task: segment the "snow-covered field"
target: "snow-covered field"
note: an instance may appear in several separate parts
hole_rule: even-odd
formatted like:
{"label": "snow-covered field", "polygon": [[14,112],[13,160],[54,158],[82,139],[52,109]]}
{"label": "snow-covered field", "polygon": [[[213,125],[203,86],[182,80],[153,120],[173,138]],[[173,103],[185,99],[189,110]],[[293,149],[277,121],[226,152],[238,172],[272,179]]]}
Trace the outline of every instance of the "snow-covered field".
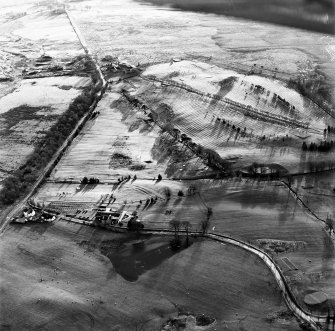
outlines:
{"label": "snow-covered field", "polygon": [[260,85],[272,93],[270,95],[271,98],[274,92],[281,96],[294,105],[295,105],[297,109],[303,109],[303,99],[301,95],[295,91],[286,87],[284,83],[278,80],[277,80],[255,75],[243,75],[231,70],[226,70],[215,65],[198,61],[190,61],[186,60],[176,62],[164,63],[151,66],[143,72],[143,75],[153,75],[163,79],[173,73],[172,79],[188,85],[205,93],[217,94],[220,90],[220,82],[230,77],[236,78],[231,90],[225,96],[234,100],[248,104],[248,100],[243,99],[244,95],[239,94],[241,91],[240,85],[244,83],[256,85]]}
{"label": "snow-covered field", "polygon": [[[66,63],[75,56],[84,53],[64,11],[60,10],[55,1],[48,2],[32,1],[20,1],[16,0],[6,3],[0,2],[0,41],[1,45],[0,58],[0,105],[0,181],[18,167],[34,149],[35,144],[42,139],[47,130],[55,123],[56,117],[62,114],[68,107],[71,101],[87,86],[91,83],[90,78],[75,76],[61,76],[53,77],[50,71],[47,78],[23,79],[24,72],[29,71],[37,58],[43,55],[51,56],[54,63],[46,64],[51,67],[57,62]],[[18,110],[13,114],[13,108]],[[36,66],[33,70],[39,70]]]}
{"label": "snow-covered field", "polygon": [[[97,0],[69,4],[69,8],[91,51],[100,59],[107,55],[117,56],[120,60],[135,65],[145,65],[143,76],[150,77],[151,75],[185,84],[203,92],[224,97],[266,113],[293,119],[308,124],[311,130],[306,131],[249,118],[218,102],[200,99],[196,96],[187,95],[176,89],[155,88],[154,84],[147,86],[135,83],[139,90],[138,95],[144,95],[151,106],[161,102],[173,106],[176,116],[184,116],[185,121],[178,124],[191,138],[207,147],[211,147],[225,157],[230,158],[236,157],[248,164],[252,162],[283,162],[292,170],[296,169],[301,159],[300,152],[303,139],[321,141],[324,127],[334,122],[324,112],[286,85],[289,79],[307,75],[318,66],[330,78],[333,64],[329,46],[335,42],[334,37],[287,27],[278,27],[273,25],[217,15],[182,11],[135,2],[131,0],[114,0],[103,4]],[[246,127],[253,135],[271,137],[269,144],[250,141],[240,138],[234,142],[235,134],[215,123],[216,117],[227,120],[241,128]],[[274,99],[274,93],[289,102],[290,107],[286,107]],[[281,142],[288,135],[293,141]],[[258,92],[255,85],[260,85],[264,90]],[[251,69],[255,74],[245,75]]]}
{"label": "snow-covered field", "polygon": [[[6,113],[10,109],[23,105],[26,105],[34,107],[42,107],[51,106],[55,108],[54,115],[62,113],[68,106],[69,102],[77,96],[80,92],[78,89],[80,89],[90,84],[90,78],[84,77],[52,77],[36,79],[29,79],[23,80],[13,92],[0,99],[0,114]],[[60,88],[63,86],[69,86],[73,88],[67,90]]]}
{"label": "snow-covered field", "polygon": [[186,151],[183,152],[185,160],[171,160],[171,155],[164,155],[167,146],[164,145],[164,135],[161,129],[149,122],[147,116],[135,109],[123,100],[119,93],[106,93],[104,97],[100,102],[96,110],[99,114],[87,124],[81,133],[73,142],[68,150],[51,175],[51,180],[72,180],[79,181],[84,177],[96,177],[106,183],[115,183],[118,178],[137,175],[138,178],[152,179],[161,174],[169,173],[174,174],[183,164],[188,163],[188,170],[194,167],[195,160],[190,160]]}
{"label": "snow-covered field", "polygon": [[165,7],[158,7],[129,0],[115,0],[102,3],[98,0],[93,0],[70,4],[71,12],[93,52],[97,54],[99,58],[107,54],[114,55],[133,64],[152,62],[169,62],[172,58],[187,59],[207,59],[211,64],[215,64],[224,69],[230,65],[251,68],[255,63],[258,73],[262,68],[277,71],[277,77],[293,77],[311,70],[318,64],[325,70],[329,77],[333,77],[334,64],[329,50],[335,43],[334,37],[286,27],[278,27],[273,25],[211,14],[206,14],[175,10]]}
{"label": "snow-covered field", "polygon": [[[164,79],[171,77],[170,79],[190,86],[206,94],[218,95],[240,103],[245,105],[270,111],[272,113],[281,113],[277,108],[277,103],[272,102],[275,93],[290,103],[290,105],[295,107],[294,114],[314,122],[314,116],[310,116],[306,117],[309,112],[309,107],[313,107],[297,92],[289,88],[281,81],[256,75],[242,75],[235,71],[223,69],[214,65],[197,61],[184,61],[176,62],[172,61],[169,63],[164,63],[151,66],[143,72],[143,76],[153,75],[159,78]],[[257,92],[256,84],[265,89],[261,92]],[[232,80],[226,84],[229,86],[222,86],[228,78]]]}

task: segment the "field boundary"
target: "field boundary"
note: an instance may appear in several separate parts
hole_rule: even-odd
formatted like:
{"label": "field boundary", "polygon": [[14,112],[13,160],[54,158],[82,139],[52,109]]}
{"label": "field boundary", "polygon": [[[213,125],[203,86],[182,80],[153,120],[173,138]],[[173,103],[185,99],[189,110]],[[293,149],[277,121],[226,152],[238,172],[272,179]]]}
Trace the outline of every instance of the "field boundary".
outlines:
{"label": "field boundary", "polygon": [[303,207],[314,217],[319,221],[326,223],[326,221],[321,218],[314,213],[308,206],[308,205],[303,202],[303,201],[299,196],[297,192],[293,190],[291,186],[284,181],[281,181],[288,189],[290,193],[293,197],[294,198],[298,200],[302,207]]}

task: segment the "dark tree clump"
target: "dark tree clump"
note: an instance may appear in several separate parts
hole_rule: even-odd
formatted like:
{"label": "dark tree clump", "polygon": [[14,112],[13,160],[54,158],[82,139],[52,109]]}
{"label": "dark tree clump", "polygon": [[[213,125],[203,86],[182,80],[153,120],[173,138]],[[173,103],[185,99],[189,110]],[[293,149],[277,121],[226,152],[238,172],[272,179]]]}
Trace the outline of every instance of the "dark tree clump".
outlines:
{"label": "dark tree clump", "polygon": [[178,196],[181,197],[185,196],[184,195],[183,191],[181,190],[178,191]]}

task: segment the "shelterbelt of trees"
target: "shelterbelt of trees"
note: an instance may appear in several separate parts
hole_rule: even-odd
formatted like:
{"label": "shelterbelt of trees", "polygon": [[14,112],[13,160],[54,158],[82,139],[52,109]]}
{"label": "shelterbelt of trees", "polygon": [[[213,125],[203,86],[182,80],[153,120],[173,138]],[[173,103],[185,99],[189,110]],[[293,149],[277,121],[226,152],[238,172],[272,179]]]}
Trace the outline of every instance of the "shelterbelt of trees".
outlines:
{"label": "shelterbelt of trees", "polygon": [[94,99],[95,94],[99,89],[100,82],[94,67],[90,59],[85,59],[86,62],[87,72],[91,74],[92,84],[83,90],[82,93],[73,100],[66,111],[60,116],[58,120],[49,130],[42,141],[35,147],[34,152],[30,155],[25,163],[10,176],[5,179],[2,183],[3,187],[0,193],[0,204],[5,205],[11,204],[27,193],[52,158],[76,126],[78,122],[88,111]]}
{"label": "shelterbelt of trees", "polygon": [[312,142],[309,146],[305,143],[307,142],[303,142],[302,146],[302,150],[305,151],[316,152],[329,152],[333,150],[334,148],[334,142],[333,140],[331,141],[323,141],[318,144]]}

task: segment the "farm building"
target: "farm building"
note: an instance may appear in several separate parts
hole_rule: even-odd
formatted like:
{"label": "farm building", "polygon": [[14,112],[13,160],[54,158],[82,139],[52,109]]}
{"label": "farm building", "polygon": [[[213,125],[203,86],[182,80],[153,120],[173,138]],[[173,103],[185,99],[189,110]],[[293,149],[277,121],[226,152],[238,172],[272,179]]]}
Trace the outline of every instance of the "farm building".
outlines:
{"label": "farm building", "polygon": [[120,212],[109,208],[104,209],[106,210],[98,210],[95,216],[95,220],[98,224],[103,225],[111,225],[125,221],[128,221],[130,215],[125,211]]}

